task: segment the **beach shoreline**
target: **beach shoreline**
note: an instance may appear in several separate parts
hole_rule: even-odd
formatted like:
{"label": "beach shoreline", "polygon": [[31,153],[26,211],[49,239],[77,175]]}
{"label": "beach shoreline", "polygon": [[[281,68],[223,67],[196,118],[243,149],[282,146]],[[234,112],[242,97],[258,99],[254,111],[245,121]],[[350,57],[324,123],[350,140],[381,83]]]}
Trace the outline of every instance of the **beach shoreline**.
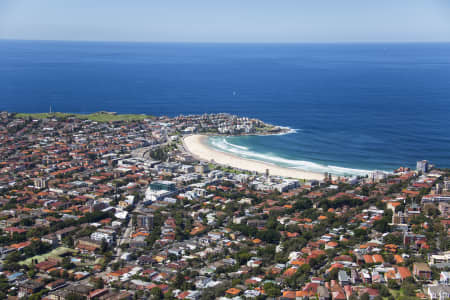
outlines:
{"label": "beach shoreline", "polygon": [[280,176],[298,179],[313,180],[322,180],[324,175],[320,173],[313,172],[278,166],[270,163],[244,158],[217,150],[208,145],[206,140],[209,136],[207,135],[194,134],[196,135],[190,135],[183,138],[183,143],[184,149],[197,159],[211,163],[212,162],[216,164],[235,168],[252,172],[256,172],[260,174],[265,174],[267,168],[270,175]]}

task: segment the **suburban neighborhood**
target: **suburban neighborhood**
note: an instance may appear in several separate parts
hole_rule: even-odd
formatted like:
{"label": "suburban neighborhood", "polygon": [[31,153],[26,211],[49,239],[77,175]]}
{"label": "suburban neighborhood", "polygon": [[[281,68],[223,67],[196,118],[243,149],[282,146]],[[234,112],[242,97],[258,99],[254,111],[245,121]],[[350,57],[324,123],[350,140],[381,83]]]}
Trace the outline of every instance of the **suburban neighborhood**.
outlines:
{"label": "suburban neighborhood", "polygon": [[232,168],[195,158],[183,146],[183,136],[196,133],[218,135],[273,134],[286,130],[258,120],[226,114],[214,114],[171,117],[150,117],[122,120],[91,120],[68,115],[23,116],[0,111],[0,299],[43,299],[62,300],[85,299],[318,299],[322,300],[379,299],[450,299],[450,170],[440,168],[427,161],[418,161],[415,169],[401,166],[389,173],[376,171],[366,176],[336,176],[325,173],[322,180],[302,180]]}

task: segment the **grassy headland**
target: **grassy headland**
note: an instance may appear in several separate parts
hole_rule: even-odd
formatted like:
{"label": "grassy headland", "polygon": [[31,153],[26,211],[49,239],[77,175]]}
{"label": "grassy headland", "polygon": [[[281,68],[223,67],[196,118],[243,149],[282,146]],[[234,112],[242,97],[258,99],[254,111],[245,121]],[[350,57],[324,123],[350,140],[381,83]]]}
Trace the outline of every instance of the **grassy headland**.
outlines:
{"label": "grassy headland", "polygon": [[154,118],[153,116],[142,114],[118,114],[107,112],[98,112],[89,114],[67,113],[56,112],[54,113],[19,113],[15,114],[15,118],[24,118],[43,119],[50,118],[65,119],[71,117],[99,122],[129,121],[135,121]]}

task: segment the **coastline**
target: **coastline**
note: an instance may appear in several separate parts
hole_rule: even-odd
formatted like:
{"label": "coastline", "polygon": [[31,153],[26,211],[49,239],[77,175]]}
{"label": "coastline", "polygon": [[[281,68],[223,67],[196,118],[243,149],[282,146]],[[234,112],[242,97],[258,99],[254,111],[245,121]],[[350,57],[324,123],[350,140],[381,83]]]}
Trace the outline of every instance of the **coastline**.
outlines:
{"label": "coastline", "polygon": [[287,177],[292,178],[310,180],[322,180],[324,174],[277,166],[270,163],[243,158],[227,153],[216,150],[206,144],[207,135],[201,135],[197,134],[184,137],[183,140],[183,145],[186,151],[199,160],[210,162],[214,159],[214,163],[239,169],[246,170],[263,174],[269,169],[269,174],[272,175]]}

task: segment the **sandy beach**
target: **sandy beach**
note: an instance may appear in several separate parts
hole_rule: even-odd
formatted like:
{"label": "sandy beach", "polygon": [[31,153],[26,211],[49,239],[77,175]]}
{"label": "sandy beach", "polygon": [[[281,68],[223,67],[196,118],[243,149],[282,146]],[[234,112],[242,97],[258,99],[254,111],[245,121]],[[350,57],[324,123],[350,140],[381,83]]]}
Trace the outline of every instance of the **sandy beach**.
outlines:
{"label": "sandy beach", "polygon": [[203,135],[192,135],[184,138],[183,142],[185,149],[195,157],[200,160],[211,162],[213,160],[218,164],[232,167],[244,170],[253,171],[260,173],[265,173],[268,168],[270,175],[282,176],[287,177],[301,179],[312,180],[314,179],[319,180],[323,179],[323,174],[305,171],[289,168],[280,167],[273,164],[263,162],[239,157],[234,155],[216,150],[209,146],[206,142],[207,136]]}

